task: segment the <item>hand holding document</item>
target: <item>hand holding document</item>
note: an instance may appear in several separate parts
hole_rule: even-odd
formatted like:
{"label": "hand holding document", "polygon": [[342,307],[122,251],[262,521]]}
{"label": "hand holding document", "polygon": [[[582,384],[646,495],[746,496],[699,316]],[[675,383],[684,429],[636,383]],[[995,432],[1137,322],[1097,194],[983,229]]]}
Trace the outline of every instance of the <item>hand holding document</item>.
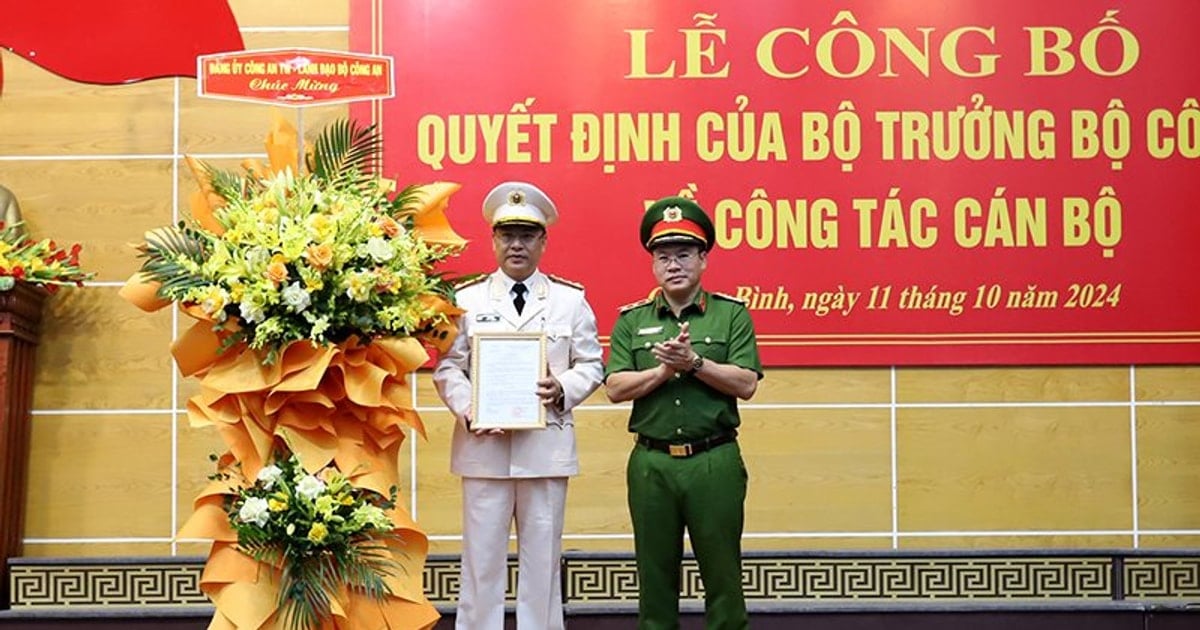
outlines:
{"label": "hand holding document", "polygon": [[545,375],[545,337],[543,333],[498,332],[494,333],[477,333],[473,339],[471,376],[473,417],[471,427],[476,432],[493,429],[508,430],[545,428],[543,400],[539,393],[539,384]]}

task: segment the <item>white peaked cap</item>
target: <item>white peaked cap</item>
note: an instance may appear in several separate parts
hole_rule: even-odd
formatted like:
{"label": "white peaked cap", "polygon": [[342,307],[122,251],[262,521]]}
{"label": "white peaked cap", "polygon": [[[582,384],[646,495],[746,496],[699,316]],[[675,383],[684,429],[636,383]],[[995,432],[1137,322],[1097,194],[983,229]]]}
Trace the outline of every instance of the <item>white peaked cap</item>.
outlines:
{"label": "white peaked cap", "polygon": [[499,184],[488,193],[483,202],[483,216],[493,227],[509,224],[525,224],[536,225],[544,228],[556,222],[558,215],[555,205],[543,191],[530,183],[513,181]]}

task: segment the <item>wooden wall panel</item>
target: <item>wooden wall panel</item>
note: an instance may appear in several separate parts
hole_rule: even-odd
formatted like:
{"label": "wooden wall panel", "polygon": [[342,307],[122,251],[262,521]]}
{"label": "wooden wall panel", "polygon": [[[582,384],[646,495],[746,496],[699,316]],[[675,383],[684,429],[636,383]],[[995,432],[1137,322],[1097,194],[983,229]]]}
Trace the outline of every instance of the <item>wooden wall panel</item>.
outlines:
{"label": "wooden wall panel", "polygon": [[175,468],[177,490],[175,512],[177,525],[181,526],[192,513],[194,500],[209,484],[209,476],[216,471],[216,467],[210,456],[223,454],[227,449],[223,441],[217,433],[215,427],[191,427],[184,412],[175,418],[176,429],[177,453]]}
{"label": "wooden wall panel", "polygon": [[1045,367],[989,368],[972,367],[968,368],[909,368],[897,370],[897,397],[899,402],[908,403],[1009,402],[1058,402],[1129,401],[1128,367]]}
{"label": "wooden wall panel", "polygon": [[897,451],[899,526],[902,531],[1039,530],[1105,530],[1131,528],[1132,510],[1129,420],[1127,410],[1103,408],[1018,407],[1014,408],[936,409],[905,409],[897,414]]}
{"label": "wooden wall panel", "polygon": [[581,474],[571,479],[568,497],[565,531],[575,534],[631,534],[631,529],[626,504],[625,466],[634,440],[627,430],[628,410],[605,406],[576,411],[576,432]]}
{"label": "wooden wall panel", "polygon": [[[0,99],[0,156],[59,156],[137,154],[171,154],[172,148],[174,81],[169,79],[114,86],[100,86],[69,81],[1,49],[4,67],[3,93]],[[7,180],[8,165],[3,163],[0,177]]]}
{"label": "wooden wall panel", "polygon": [[747,503],[746,530],[754,532],[878,532],[891,530],[890,420],[888,411],[872,409],[760,410],[744,410],[740,443],[750,478]]}
{"label": "wooden wall panel", "polygon": [[27,557],[42,558],[133,557],[147,557],[181,555],[205,555],[207,548],[206,544],[204,552],[196,552],[189,554],[173,554],[170,542],[154,541],[110,543],[88,541],[76,543],[51,543],[37,542],[32,544],[26,543],[22,554]]}
{"label": "wooden wall panel", "polygon": [[427,432],[427,441],[418,438],[415,482],[417,494],[418,520],[429,535],[457,535],[461,530],[461,491],[458,478],[449,473],[449,447],[453,430],[453,417],[447,411],[441,409],[434,411],[422,411],[421,416]]}
{"label": "wooden wall panel", "polygon": [[96,281],[124,281],[141,266],[131,243],[139,241],[146,230],[171,222],[172,169],[170,160],[106,159],[1,163],[3,182],[18,198],[29,234],[38,238],[52,237],[60,243],[80,243],[85,246],[80,259],[85,269],[96,272]]}
{"label": "wooden wall panel", "polygon": [[35,410],[103,409],[116,411],[145,409],[164,410],[170,408],[173,361],[167,351],[171,338],[171,314],[167,311],[147,315],[119,298],[116,287],[87,287],[82,289],[65,290],[48,301],[44,317],[42,341],[38,347],[33,405]]}
{"label": "wooden wall panel", "polygon": [[422,369],[416,373],[416,405],[420,408],[429,408],[444,409],[444,405],[438,395],[432,377],[432,370],[428,369]]}
{"label": "wooden wall panel", "polygon": [[883,368],[824,368],[796,369],[783,368],[769,370],[769,377],[761,380],[753,402],[757,404],[779,403],[790,404],[802,403],[807,404],[886,403],[890,401],[891,377],[889,369]]}
{"label": "wooden wall panel", "polygon": [[1145,535],[1141,536],[1139,542],[1141,547],[1155,549],[1192,549],[1200,547],[1200,534],[1192,534],[1190,535]]}
{"label": "wooden wall panel", "polygon": [[1194,406],[1145,407],[1139,410],[1137,423],[1138,477],[1139,482],[1138,497],[1140,526],[1149,529],[1181,530],[1185,529],[1200,530],[1200,405]]}
{"label": "wooden wall panel", "polygon": [[31,455],[26,520],[26,536],[33,538],[170,537],[172,435],[169,415],[151,414],[123,415],[39,415],[32,422]]}
{"label": "wooden wall panel", "polygon": [[862,536],[846,537],[834,535],[824,535],[812,537],[769,536],[758,534],[753,534],[743,540],[743,550],[776,551],[782,550],[797,551],[826,551],[885,550],[892,549],[892,538],[888,536]]}
{"label": "wooden wall panel", "polygon": [[1133,537],[1129,535],[1097,535],[1005,536],[986,536],[950,535],[929,537],[901,537],[899,548],[912,550],[971,549],[989,550],[994,549],[1111,549],[1128,548],[1133,545]]}
{"label": "wooden wall panel", "polygon": [[1136,368],[1136,394],[1138,400],[1157,401],[1200,401],[1200,366],[1144,366]]}

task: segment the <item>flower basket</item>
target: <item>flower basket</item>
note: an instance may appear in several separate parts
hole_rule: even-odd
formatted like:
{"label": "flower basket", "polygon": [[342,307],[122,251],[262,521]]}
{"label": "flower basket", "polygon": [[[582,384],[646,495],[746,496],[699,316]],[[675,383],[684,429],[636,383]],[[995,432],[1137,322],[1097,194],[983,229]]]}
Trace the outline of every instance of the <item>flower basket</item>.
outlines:
{"label": "flower basket", "polygon": [[23,223],[0,221],[0,291],[10,291],[21,282],[38,286],[52,294],[63,286],[80,286],[95,275],[82,269],[79,258],[82,246],[77,243],[65,249],[50,239],[35,240],[26,236]]}
{"label": "flower basket", "polygon": [[182,373],[199,380],[200,392],[187,402],[192,426],[212,426],[229,448],[178,536],[214,540],[200,585],[217,607],[210,629],[428,628],[439,615],[424,596],[421,581],[428,540],[402,507],[396,505],[399,451],[410,428],[424,437],[423,425],[410,403],[406,375],[428,361],[427,346],[444,351],[455,335],[451,280],[434,272],[435,264],[461,251],[465,243],[450,227],[444,212],[457,185],[445,183],[401,189],[377,175],[379,140],[373,129],[342,120],[323,131],[306,155],[306,174],[297,171],[296,131],[280,119],[268,137],[269,167],[248,160],[240,173],[220,172],[188,159],[201,188],[192,200],[192,221],[151,231],[139,249],[146,261],[121,294],[148,312],[175,303],[196,322],[173,343],[172,352]]}

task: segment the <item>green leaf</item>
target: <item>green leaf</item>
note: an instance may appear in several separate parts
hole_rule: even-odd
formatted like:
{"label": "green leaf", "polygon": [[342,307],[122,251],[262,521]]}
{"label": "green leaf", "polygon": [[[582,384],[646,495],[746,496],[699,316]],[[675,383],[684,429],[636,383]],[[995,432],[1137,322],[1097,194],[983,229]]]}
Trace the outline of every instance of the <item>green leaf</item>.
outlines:
{"label": "green leaf", "polygon": [[204,167],[210,178],[210,182],[213,187],[214,192],[226,200],[243,199],[249,198],[253,192],[258,192],[265,187],[262,183],[253,178],[244,176],[236,172],[220,170],[205,163]]}
{"label": "green leaf", "polygon": [[316,138],[309,165],[310,172],[335,188],[358,188],[373,178],[375,173],[379,170],[382,142],[375,125],[363,127],[351,119],[340,119],[327,126]]}
{"label": "green leaf", "polygon": [[162,297],[173,298],[190,288],[206,285],[208,281],[180,263],[180,259],[187,259],[198,265],[202,265],[207,256],[203,242],[188,230],[180,227],[168,226],[151,231],[146,238],[146,248],[142,255],[145,259],[141,271],[151,279],[161,283],[158,293]]}

